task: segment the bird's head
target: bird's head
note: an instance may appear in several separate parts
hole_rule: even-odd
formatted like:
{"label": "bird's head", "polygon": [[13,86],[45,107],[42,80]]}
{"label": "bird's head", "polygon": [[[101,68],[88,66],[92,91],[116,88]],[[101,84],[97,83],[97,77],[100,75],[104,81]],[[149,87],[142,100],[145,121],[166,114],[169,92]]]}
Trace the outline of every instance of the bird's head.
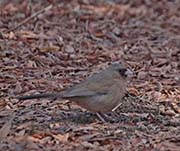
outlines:
{"label": "bird's head", "polygon": [[124,79],[126,79],[131,76],[132,76],[133,72],[129,69],[125,67],[125,66],[120,63],[114,62],[116,63],[112,63],[108,68],[108,69],[111,73],[113,76],[114,77],[118,77],[116,78],[120,77]]}

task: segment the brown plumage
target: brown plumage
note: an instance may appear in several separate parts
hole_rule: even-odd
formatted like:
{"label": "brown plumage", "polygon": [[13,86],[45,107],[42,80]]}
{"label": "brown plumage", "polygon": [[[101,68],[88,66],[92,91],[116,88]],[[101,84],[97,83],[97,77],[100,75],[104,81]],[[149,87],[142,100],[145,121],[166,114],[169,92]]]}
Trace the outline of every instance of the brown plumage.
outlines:
{"label": "brown plumage", "polygon": [[126,90],[127,78],[130,73],[131,72],[122,65],[118,63],[113,63],[115,64],[112,64],[106,69],[92,76],[78,84],[73,86],[70,88],[60,93],[48,93],[25,96],[16,97],[21,100],[33,99],[46,98],[58,98],[65,99],[76,102],[79,105],[86,109],[94,112],[98,112],[102,113],[110,111],[118,105],[125,94]]}

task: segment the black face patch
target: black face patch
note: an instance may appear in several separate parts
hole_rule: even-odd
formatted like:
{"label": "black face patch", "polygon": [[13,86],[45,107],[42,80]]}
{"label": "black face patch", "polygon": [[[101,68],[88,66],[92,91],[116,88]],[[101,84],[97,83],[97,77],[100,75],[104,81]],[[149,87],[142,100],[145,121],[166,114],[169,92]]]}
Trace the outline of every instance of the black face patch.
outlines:
{"label": "black face patch", "polygon": [[118,70],[119,74],[123,77],[127,77],[126,73],[127,69],[123,68]]}

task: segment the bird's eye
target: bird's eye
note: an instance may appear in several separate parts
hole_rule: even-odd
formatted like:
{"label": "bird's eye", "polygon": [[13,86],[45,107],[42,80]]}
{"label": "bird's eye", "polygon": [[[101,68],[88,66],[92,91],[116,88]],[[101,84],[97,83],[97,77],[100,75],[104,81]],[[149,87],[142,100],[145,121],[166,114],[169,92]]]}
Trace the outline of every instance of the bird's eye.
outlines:
{"label": "bird's eye", "polygon": [[126,77],[127,76],[126,73],[127,69],[119,69],[118,71],[121,76]]}

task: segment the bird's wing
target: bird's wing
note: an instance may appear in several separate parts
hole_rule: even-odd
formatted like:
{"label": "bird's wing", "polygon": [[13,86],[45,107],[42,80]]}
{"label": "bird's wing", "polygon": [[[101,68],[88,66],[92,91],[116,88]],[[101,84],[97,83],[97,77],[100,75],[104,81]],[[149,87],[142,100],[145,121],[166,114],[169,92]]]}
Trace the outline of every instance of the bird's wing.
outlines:
{"label": "bird's wing", "polygon": [[99,80],[93,81],[95,80],[91,78],[89,79],[66,90],[63,94],[64,97],[83,97],[97,95],[103,94],[107,94],[108,90],[110,86],[111,85],[107,86],[107,80],[105,83],[102,79],[104,78],[100,78]]}
{"label": "bird's wing", "polygon": [[84,97],[97,95],[102,94],[106,94],[106,91],[99,91],[101,90],[94,88],[96,87],[92,87],[92,84],[87,85],[85,84],[79,84],[81,85],[77,85],[73,87],[68,89],[63,93],[63,97]]}

